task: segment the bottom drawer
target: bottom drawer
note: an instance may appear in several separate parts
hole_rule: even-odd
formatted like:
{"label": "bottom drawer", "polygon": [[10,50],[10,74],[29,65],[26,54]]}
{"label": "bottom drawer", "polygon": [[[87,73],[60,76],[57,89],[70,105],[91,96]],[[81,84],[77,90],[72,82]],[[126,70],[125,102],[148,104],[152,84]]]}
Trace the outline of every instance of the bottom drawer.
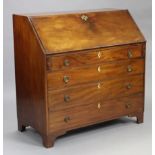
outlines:
{"label": "bottom drawer", "polygon": [[127,115],[134,112],[143,111],[144,107],[144,101],[143,94],[139,94],[137,95],[131,96],[114,99],[100,102],[101,103],[96,103],[87,105],[79,106],[72,108],[65,109],[61,111],[53,112],[49,112],[49,130],[53,132],[55,131],[62,130],[68,130],[86,126],[92,124],[106,120],[108,120],[116,118],[120,116]]}

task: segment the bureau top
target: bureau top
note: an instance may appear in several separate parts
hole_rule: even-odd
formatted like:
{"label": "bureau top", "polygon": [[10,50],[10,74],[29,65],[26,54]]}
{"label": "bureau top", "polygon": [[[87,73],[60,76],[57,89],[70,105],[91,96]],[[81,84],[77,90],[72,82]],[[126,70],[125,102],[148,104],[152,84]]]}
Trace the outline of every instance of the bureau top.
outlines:
{"label": "bureau top", "polygon": [[[29,19],[29,23],[33,30],[45,54],[49,54],[62,53],[70,51],[75,51],[95,48],[126,44],[144,42],[145,40],[142,34],[133,20],[131,16],[127,10],[108,10],[104,11],[83,12],[62,14],[40,15],[29,15],[25,16],[21,15],[25,18],[25,17]],[[20,16],[19,14],[14,16]]]}

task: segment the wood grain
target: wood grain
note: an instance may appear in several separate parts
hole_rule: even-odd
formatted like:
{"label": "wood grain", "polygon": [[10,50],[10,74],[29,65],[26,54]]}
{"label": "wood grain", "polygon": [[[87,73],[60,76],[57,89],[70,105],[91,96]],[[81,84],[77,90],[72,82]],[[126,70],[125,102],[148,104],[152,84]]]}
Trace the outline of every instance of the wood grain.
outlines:
{"label": "wood grain", "polygon": [[38,41],[34,31],[27,17],[19,16],[15,15],[13,16],[14,40],[15,62],[16,84],[17,107],[18,124],[18,128],[21,132],[25,126],[30,126],[36,129],[39,133],[43,134],[47,134],[47,130],[48,130],[46,118],[48,113],[45,111],[47,111],[46,106],[46,93],[45,95],[46,89],[45,91],[46,86],[45,79],[46,81],[45,71],[46,67],[45,69],[46,60],[41,47]]}
{"label": "wood grain", "polygon": [[[65,54],[61,54],[54,56],[51,55],[47,57],[47,70],[50,71],[60,70],[73,68],[77,67],[81,67],[85,65],[88,65],[98,63],[103,63],[112,61],[130,59],[144,57],[143,48],[142,44],[132,44],[133,45],[114,46],[116,47],[106,48],[102,48],[84,51],[85,52],[81,51],[75,53],[75,52]],[[69,64],[67,65],[65,65],[66,60]],[[130,58],[129,53],[130,51],[131,56]]]}
{"label": "wood grain", "polygon": [[146,41],[131,16],[127,10],[101,10],[99,11],[74,13],[49,15],[13,15],[14,44],[15,58],[16,91],[17,105],[18,130],[24,132],[27,126],[31,126],[41,135],[44,146],[48,148],[53,146],[56,138],[70,130],[118,118],[124,116],[137,117],[137,123],[142,123],[144,116],[144,109],[145,61]]}
{"label": "wood grain", "polygon": [[[48,88],[50,89],[54,89],[67,88],[67,87],[79,84],[93,82],[97,81],[96,82],[107,79],[116,78],[123,76],[127,76],[132,75],[144,73],[144,60],[142,59],[135,59],[133,60],[125,60],[117,62],[108,63],[88,66],[75,69],[71,69],[55,72],[57,71],[48,73],[47,77],[48,79]],[[64,76],[70,77],[69,78],[69,82],[67,83],[64,82]],[[127,72],[128,66],[131,66],[132,70],[131,72]],[[98,72],[98,68],[100,65],[101,72]]]}
{"label": "wood grain", "polygon": [[[77,106],[73,108],[69,109],[65,109],[61,111],[55,112],[51,112],[49,115],[49,129],[52,132],[60,130],[69,130],[85,126],[99,122],[106,120],[110,120],[111,118],[115,118],[135,112],[139,112],[143,111],[143,95],[139,94],[139,95],[125,97],[117,98],[119,99],[108,100],[106,101],[102,100],[100,110],[99,108],[98,110],[97,103],[86,105],[81,106]],[[66,123],[64,120],[65,117],[69,117],[70,118]],[[127,108],[127,106],[129,103],[131,107]]]}
{"label": "wood grain", "polygon": [[[121,97],[126,96],[133,94],[142,93],[144,92],[144,87],[143,82],[144,84],[144,79],[143,75],[136,75],[134,76],[130,76],[123,78],[109,80],[105,80],[99,83],[95,83],[87,84],[81,86],[73,87],[61,90],[51,91],[48,92],[48,102],[50,110],[51,111],[55,111],[69,108],[77,106],[82,106],[85,104],[89,104],[94,103],[96,104],[102,100],[106,100],[108,99]],[[70,100],[66,102],[64,99],[65,96],[69,96]],[[127,88],[128,84],[131,84],[131,88]],[[99,85],[100,83],[100,88],[98,87]]]}
{"label": "wood grain", "polygon": [[[58,53],[62,53],[70,51],[75,51],[93,48],[113,46],[116,45],[128,44],[133,43],[144,42],[145,40],[141,33],[134,22],[127,10],[118,10],[116,11],[110,11],[83,13],[57,15],[47,16],[33,16],[30,18],[32,22],[45,49],[45,53],[49,54]],[[82,14],[88,16],[87,22],[81,19]]]}

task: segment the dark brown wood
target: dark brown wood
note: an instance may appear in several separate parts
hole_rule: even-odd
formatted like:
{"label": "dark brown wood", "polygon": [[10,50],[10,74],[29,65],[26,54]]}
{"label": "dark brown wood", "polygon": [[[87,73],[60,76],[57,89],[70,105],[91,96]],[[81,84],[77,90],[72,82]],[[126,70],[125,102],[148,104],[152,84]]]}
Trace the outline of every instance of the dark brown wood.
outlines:
{"label": "dark brown wood", "polygon": [[144,116],[143,112],[143,111],[136,114],[137,120],[137,122],[138,124],[143,123]]}
{"label": "dark brown wood", "polygon": [[13,15],[14,36],[14,40],[15,58],[15,64],[16,82],[16,86],[17,106],[18,124],[18,128],[21,132],[22,131],[24,130],[26,126],[31,126],[36,129],[39,133],[44,134],[42,133],[47,133],[48,126],[46,116],[47,118],[46,105],[46,85],[45,81],[46,75],[45,76],[46,70],[45,72],[46,66],[46,61],[45,56],[42,51],[42,48],[39,41],[36,36],[36,34],[28,18],[26,17]]}
{"label": "dark brown wood", "polygon": [[142,34],[138,28],[127,10],[111,10],[103,11],[99,11],[71,13],[67,14],[41,15],[13,15],[14,42],[15,60],[16,87],[17,105],[18,130],[22,132],[29,126],[33,127],[41,136],[43,141],[43,145],[48,148],[53,146],[56,138],[70,130],[80,128],[125,116],[136,117],[138,123],[143,123],[144,111],[145,53],[146,42]]}
{"label": "dark brown wood", "polygon": [[[128,60],[116,61],[110,63],[98,64],[93,65],[79,68],[73,69],[69,69],[61,71],[55,72],[57,71],[48,73],[47,77],[48,79],[48,88],[51,89],[57,89],[71,86],[84,83],[92,82],[109,79],[115,78],[132,75],[144,73],[144,59],[136,59],[132,60]],[[66,83],[64,82],[64,78],[66,75],[69,79],[70,80]],[[132,69],[129,73],[128,71],[128,67],[131,67]],[[100,67],[100,73],[98,70]]]}
{"label": "dark brown wood", "polygon": [[131,113],[127,116],[132,117],[136,117],[137,121],[137,124],[140,124],[144,122],[144,110],[142,111],[137,112],[133,113]]}
{"label": "dark brown wood", "polygon": [[26,126],[22,125],[22,123],[18,122],[18,131],[23,132],[26,130]]}
{"label": "dark brown wood", "polygon": [[[78,106],[71,108],[67,108],[60,111],[55,112],[51,112],[49,115],[49,130],[53,131],[64,130],[69,130],[81,127],[82,125],[82,127],[102,121],[119,116],[123,116],[137,111],[138,112],[144,111],[143,110],[143,96],[144,95],[140,94],[139,95],[124,97],[114,99],[105,101],[105,100],[100,101],[101,106],[99,110],[98,106],[99,102],[95,102],[91,104]],[[68,121],[64,121],[65,117],[69,117]]]}
{"label": "dark brown wood", "polygon": [[[57,70],[73,68],[80,67],[87,65],[99,63],[103,63],[108,62],[120,60],[130,59],[143,57],[144,55],[142,52],[142,48],[143,48],[142,44],[131,44],[133,45],[117,46],[116,46],[108,48],[102,48],[98,49],[88,50],[84,52],[83,51],[68,53],[70,54],[61,54],[54,56],[49,56],[47,59],[47,70],[49,71],[53,71]],[[68,63],[66,66],[65,62],[68,61]]]}
{"label": "dark brown wood", "polygon": [[[101,99],[105,100],[109,99],[116,98],[123,96],[127,96],[133,94],[143,93],[144,91],[144,87],[143,82],[144,78],[143,75],[135,75],[133,76],[126,77],[124,78],[120,78],[116,79],[106,80],[102,82],[87,84],[79,86],[69,88],[60,90],[53,90],[48,92],[48,101],[49,107],[51,111],[59,110],[69,108],[86,104],[90,104],[96,102],[100,102]],[[65,101],[65,96],[69,96],[69,100],[67,101]],[[131,88],[128,88],[128,85],[131,84]]]}
{"label": "dark brown wood", "polygon": [[54,142],[56,138],[55,135],[43,135],[42,137],[43,141],[43,145],[47,148],[53,147],[54,146]]}
{"label": "dark brown wood", "polygon": [[[125,44],[144,42],[145,40],[144,38],[133,21],[130,15],[127,10],[115,10],[113,11],[107,11],[93,12],[70,14],[42,16],[31,16],[31,20],[45,48],[45,52],[48,54],[58,53],[62,53],[70,51],[80,50],[94,48],[111,46]],[[87,21],[82,20],[81,17],[84,15],[88,17]]]}

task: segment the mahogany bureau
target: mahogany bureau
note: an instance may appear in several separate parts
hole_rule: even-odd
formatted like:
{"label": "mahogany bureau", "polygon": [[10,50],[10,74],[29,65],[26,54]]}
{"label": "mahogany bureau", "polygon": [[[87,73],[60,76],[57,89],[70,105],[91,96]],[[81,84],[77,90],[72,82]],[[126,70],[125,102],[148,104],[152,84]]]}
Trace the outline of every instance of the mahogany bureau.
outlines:
{"label": "mahogany bureau", "polygon": [[15,63],[16,85],[17,103],[18,131],[24,131],[27,126],[31,126],[39,132],[42,137],[44,146],[49,147],[53,146],[54,142],[57,137],[66,133],[67,131],[118,118],[124,116],[137,117],[137,123],[143,123],[144,101],[144,84],[145,62],[145,51],[146,41],[128,11],[129,10],[100,10],[96,11],[78,12],[76,13],[31,15],[13,15]]}

